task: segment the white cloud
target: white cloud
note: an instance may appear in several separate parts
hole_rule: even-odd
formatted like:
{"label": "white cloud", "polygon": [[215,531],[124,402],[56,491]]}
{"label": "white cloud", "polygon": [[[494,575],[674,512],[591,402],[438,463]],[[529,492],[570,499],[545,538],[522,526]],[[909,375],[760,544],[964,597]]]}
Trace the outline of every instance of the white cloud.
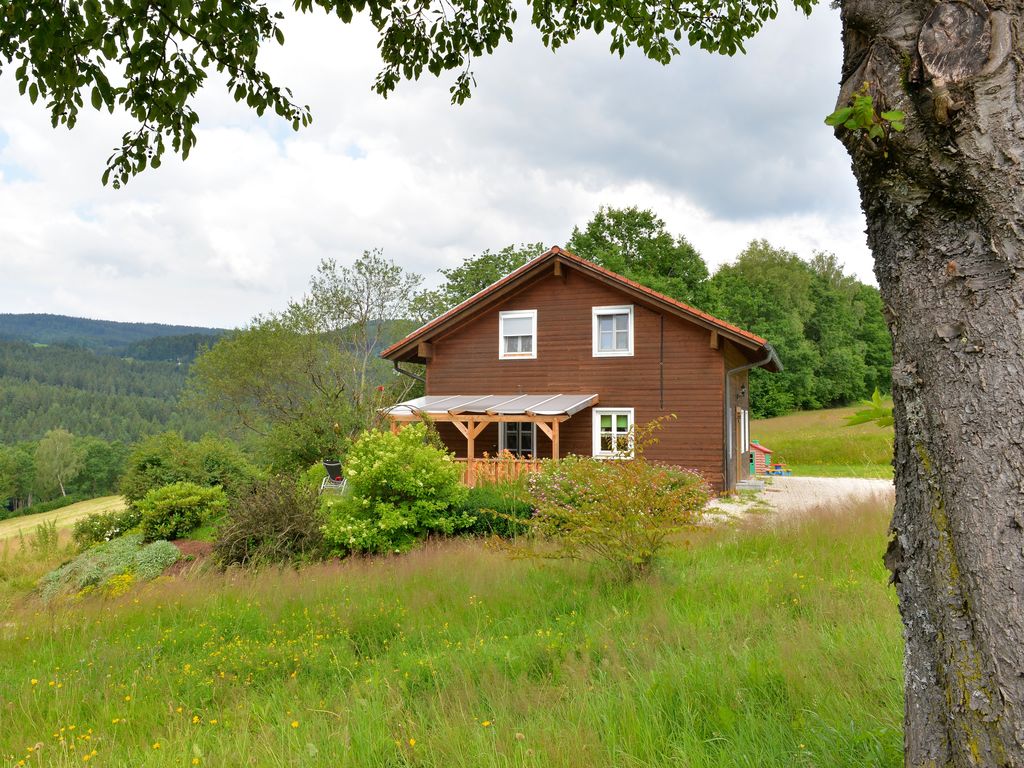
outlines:
{"label": "white cloud", "polygon": [[126,125],[124,118],[87,114],[73,132],[51,130],[47,115],[18,96],[10,77],[0,80],[0,311],[45,311],[117,319],[235,326],[300,294],[321,257],[350,261],[366,248],[379,247],[406,267],[430,275],[474,252],[515,242],[561,243],[602,204],[650,206],[699,248],[712,266],[732,258],[751,238],[762,237],[806,255],[816,249],[833,250],[863,279],[871,279],[861,214],[845,154],[821,120],[833,106],[841,47],[836,13],[819,7],[809,21],[787,12],[749,45],[749,55],[726,60],[690,50],[667,68],[629,54],[623,62],[609,55],[602,39],[581,40],[555,54],[541,48],[532,29],[521,28],[517,42],[477,65],[478,92],[463,108],[448,105],[447,80],[405,83],[386,101],[369,92],[377,66],[372,32],[364,23],[346,27],[322,16],[292,16],[286,21],[287,46],[267,53],[267,66],[315,111],[314,126],[297,134],[271,116],[259,120],[213,85],[201,98],[199,144],[186,164],[170,159],[117,192],[99,185],[104,160]]}

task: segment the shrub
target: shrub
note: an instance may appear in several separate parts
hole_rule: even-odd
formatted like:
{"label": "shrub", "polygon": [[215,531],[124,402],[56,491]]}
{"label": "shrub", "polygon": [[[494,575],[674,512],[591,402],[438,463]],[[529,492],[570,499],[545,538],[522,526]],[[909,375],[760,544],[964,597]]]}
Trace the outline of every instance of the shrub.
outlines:
{"label": "shrub", "polygon": [[475,535],[494,536],[510,538],[524,534],[528,531],[528,525],[524,522],[532,516],[534,508],[524,482],[506,483],[484,485],[469,489],[466,499],[460,504],[459,509],[464,515],[474,517],[475,521],[468,532]]}
{"label": "shrub", "polygon": [[528,523],[531,530],[555,543],[554,555],[562,557],[605,561],[626,577],[636,576],[647,570],[665,546],[669,537],[698,521],[711,493],[700,474],[648,461],[643,455],[644,446],[651,442],[650,433],[659,426],[656,422],[643,431],[637,430],[634,439],[634,458],[618,460],[569,457],[557,463],[548,462],[540,473],[530,476],[529,487],[537,510]]}
{"label": "shrub", "polygon": [[249,486],[258,475],[257,471],[235,444],[228,440],[207,437],[196,443],[189,443],[174,431],[148,438],[138,444],[127,459],[127,467],[120,484],[121,492],[130,503],[140,501],[149,491],[178,482],[187,481],[201,485],[222,487],[233,497]]}
{"label": "shrub", "polygon": [[358,438],[346,456],[344,470],[348,483],[348,492],[342,495],[328,494],[323,497],[322,508],[325,515],[324,536],[327,545],[336,553],[402,551],[430,533],[452,534],[470,528],[476,520],[460,509],[468,491],[460,483],[461,471],[448,453],[430,444],[427,425],[413,423],[396,434],[375,430],[367,431]]}
{"label": "shrub", "polygon": [[[168,542],[158,541],[144,546],[141,534],[130,534],[94,546],[74,559],[44,576],[39,583],[40,592],[46,601],[62,594],[75,593],[91,588],[99,588],[111,582],[113,578],[132,574],[134,582],[155,578],[178,559],[180,555],[176,547]],[[116,579],[107,594],[117,594],[130,581],[126,579]]]}
{"label": "shrub", "polygon": [[294,562],[311,559],[321,553],[323,547],[322,520],[318,513],[319,501],[316,490],[307,483],[297,482],[286,476],[278,476],[260,482],[231,504],[214,545],[214,553],[221,565]]}
{"label": "shrub", "polygon": [[122,535],[139,525],[141,521],[141,512],[136,508],[131,506],[124,509],[102,513],[94,513],[75,522],[72,534],[73,539],[81,551],[102,541],[108,541]]}
{"label": "shrub", "polygon": [[204,521],[221,513],[227,506],[227,497],[223,489],[206,487],[185,481],[150,490],[135,506],[141,515],[141,524],[144,541],[152,541],[158,539],[177,539],[183,537],[200,526]]}

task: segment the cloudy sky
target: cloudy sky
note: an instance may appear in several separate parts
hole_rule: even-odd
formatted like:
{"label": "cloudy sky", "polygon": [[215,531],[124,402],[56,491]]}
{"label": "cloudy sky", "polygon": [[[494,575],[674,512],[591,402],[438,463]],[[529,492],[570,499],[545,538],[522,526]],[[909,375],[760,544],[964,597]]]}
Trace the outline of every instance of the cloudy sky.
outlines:
{"label": "cloudy sky", "polygon": [[788,8],[748,46],[748,55],[729,59],[689,50],[666,68],[630,54],[622,61],[607,52],[607,37],[582,39],[555,54],[545,51],[534,31],[521,23],[515,43],[476,65],[476,95],[462,108],[448,105],[448,79],[405,83],[386,101],[369,92],[378,63],[372,29],[359,23],[347,27],[322,15],[289,16],[284,25],[288,43],[266,57],[266,67],[314,110],[314,126],[297,133],[273,117],[258,119],[214,86],[200,99],[199,145],[186,163],[170,159],[117,192],[99,184],[105,160],[126,125],[121,118],[91,113],[71,132],[51,129],[46,112],[19,97],[10,74],[0,77],[0,312],[49,312],[117,320],[236,326],[301,294],[320,257],[350,262],[366,248],[381,247],[390,258],[436,282],[436,271],[480,250],[521,242],[561,243],[602,204],[650,207],[699,248],[711,267],[730,260],[753,238],[763,237],[806,256],[816,249],[834,251],[862,280],[873,280],[857,196],[846,155],[822,120],[834,107],[841,56],[838,12],[822,4],[808,20]]}

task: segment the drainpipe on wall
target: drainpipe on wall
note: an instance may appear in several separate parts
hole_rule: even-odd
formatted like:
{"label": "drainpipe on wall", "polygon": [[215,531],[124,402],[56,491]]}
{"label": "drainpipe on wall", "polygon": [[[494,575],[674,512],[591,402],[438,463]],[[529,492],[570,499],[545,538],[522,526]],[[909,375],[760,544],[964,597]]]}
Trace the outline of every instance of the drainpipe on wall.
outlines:
{"label": "drainpipe on wall", "polygon": [[426,379],[410,371],[401,368],[398,361],[393,361],[394,370],[398,373],[402,374],[422,383],[426,385]]}
{"label": "drainpipe on wall", "polygon": [[733,401],[733,375],[751,369],[765,366],[774,361],[781,372],[783,367],[774,348],[766,343],[764,347],[767,353],[764,359],[726,370],[725,377],[725,420],[726,424],[725,435],[725,490],[734,489],[736,480],[735,463],[733,453],[735,446],[734,438],[735,426],[735,409]]}

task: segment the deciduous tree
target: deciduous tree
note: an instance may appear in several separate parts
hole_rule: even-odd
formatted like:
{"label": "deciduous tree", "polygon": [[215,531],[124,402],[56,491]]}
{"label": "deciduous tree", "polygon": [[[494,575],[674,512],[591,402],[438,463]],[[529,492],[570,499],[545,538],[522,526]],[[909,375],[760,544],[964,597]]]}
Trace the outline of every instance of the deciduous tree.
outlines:
{"label": "deciduous tree", "polygon": [[58,488],[62,497],[66,495],[65,484],[77,476],[82,466],[82,453],[75,444],[74,436],[65,429],[55,429],[47,432],[37,445],[35,453],[35,464],[37,484],[40,490],[44,492],[50,489]]}
{"label": "deciduous tree", "polygon": [[708,269],[702,257],[683,235],[674,236],[667,229],[664,221],[649,209],[641,210],[634,206],[626,208],[601,207],[583,229],[575,227],[567,244],[570,251],[665,294],[699,308],[706,309],[708,304]]}

